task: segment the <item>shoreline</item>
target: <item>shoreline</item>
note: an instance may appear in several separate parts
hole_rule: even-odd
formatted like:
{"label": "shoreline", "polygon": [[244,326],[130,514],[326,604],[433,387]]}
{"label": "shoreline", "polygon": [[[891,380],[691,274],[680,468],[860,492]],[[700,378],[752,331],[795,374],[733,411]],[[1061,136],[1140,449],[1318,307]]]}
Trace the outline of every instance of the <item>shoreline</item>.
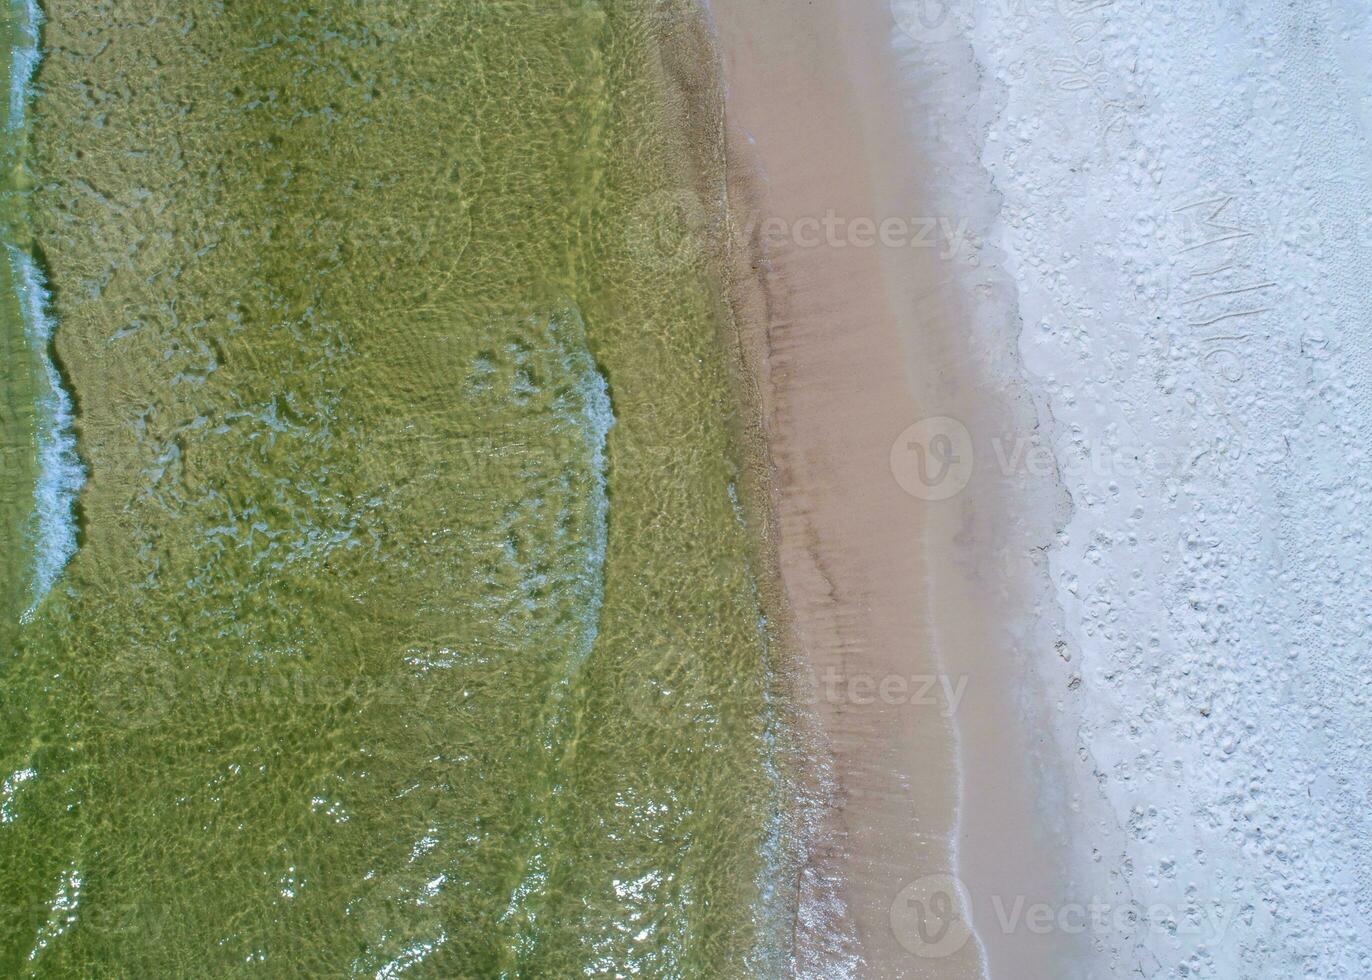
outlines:
{"label": "shoreline", "polygon": [[762,926],[755,961],[778,975],[787,975],[792,960],[798,900],[787,886],[802,872],[801,842],[819,837],[815,824],[822,822],[831,781],[826,770],[800,761],[823,736],[792,697],[795,691],[795,620],[785,594],[780,565],[778,516],[758,354],[753,343],[757,335],[743,314],[751,276],[739,264],[731,207],[736,192],[747,193],[748,184],[731,165],[725,119],[725,97],[718,38],[707,3],[701,0],[685,15],[665,20],[669,27],[659,38],[658,54],[667,97],[662,107],[669,120],[666,127],[684,135],[675,151],[682,164],[681,200],[685,202],[685,248],[699,248],[706,261],[720,343],[729,362],[729,382],[737,413],[730,423],[737,483],[731,500],[748,542],[750,578],[761,617],[768,710],[763,720],[770,749],[765,770],[777,808],[767,830],[762,870],[757,882]]}
{"label": "shoreline", "polygon": [[[813,675],[890,676],[908,671],[947,676],[931,647],[908,648],[917,623],[901,608],[907,587],[921,578],[918,556],[902,542],[920,533],[919,513],[886,471],[889,439],[917,415],[904,378],[895,327],[884,308],[856,306],[840,331],[814,311],[817,296],[802,294],[807,283],[848,279],[880,294],[882,275],[869,253],[767,249],[755,234],[734,259],[733,311],[745,330],[745,373],[756,379],[774,478],[772,492],[777,558],[798,668]],[[826,700],[816,705],[815,779],[828,790],[821,796],[819,826],[812,828],[798,890],[792,970],[798,975],[887,975],[908,956],[889,926],[890,904],[907,882],[952,872],[956,845],[957,782],[955,733],[938,713],[902,711],[891,705],[870,710]],[[835,169],[861,170],[861,158],[817,160],[805,167],[805,130],[790,112],[774,112],[767,91],[783,72],[790,97],[810,102],[818,89],[846,83],[842,60],[830,58],[824,71],[817,69],[834,50],[797,20],[762,31],[760,9],[717,3],[711,5],[724,65],[730,206],[735,225],[742,210],[798,222],[819,202],[861,214],[873,210],[867,188],[857,183],[836,194]],[[900,533],[884,535],[882,554],[845,548],[844,541],[872,537],[847,502],[865,489],[868,505],[896,521]],[[980,951],[963,946],[957,968],[942,962],[942,976],[983,976]],[[843,108],[835,104],[826,124],[841,134],[831,145],[855,147],[861,136],[845,129]],[[844,452],[852,436],[867,436],[864,452]],[[869,399],[858,398],[844,380],[862,380]],[[849,261],[837,273],[822,266],[840,254]],[[846,470],[830,461],[846,457],[862,468]],[[781,122],[772,133],[758,132],[769,118]],[[820,380],[829,370],[838,383],[830,388]],[[869,573],[879,563],[881,582]],[[836,351],[834,337],[849,341]],[[817,17],[812,5],[802,17]]]}
{"label": "shoreline", "polygon": [[[820,216],[847,216],[849,232],[920,214],[943,236],[982,232],[996,217],[995,199],[976,161],[927,138],[950,106],[976,89],[975,75],[944,70],[930,76],[928,103],[911,104],[922,66],[906,64],[891,44],[893,24],[884,5],[860,12],[823,0],[793,10],[778,4],[715,0],[709,5],[724,74],[730,212],[735,235],[730,304],[742,331],[744,373],[757,383],[770,460],[775,548],[797,670],[828,686],[812,703],[812,786],[819,800],[800,877],[793,968],[796,975],[986,977],[1007,963],[1017,976],[1055,977],[1085,950],[1078,938],[1005,929],[996,917],[1018,897],[1059,903],[1066,890],[1066,829],[1050,826],[1068,808],[1032,658],[1058,637],[1041,554],[1061,516],[1060,488],[1050,479],[999,479],[988,465],[967,475],[967,487],[945,499],[926,499],[908,483],[918,459],[897,446],[922,419],[953,417],[964,424],[969,449],[1007,431],[1032,431],[1035,408],[1021,386],[1013,285],[980,248],[851,247],[797,233]],[[928,678],[933,697],[913,693]],[[924,933],[919,914],[936,916]]]}

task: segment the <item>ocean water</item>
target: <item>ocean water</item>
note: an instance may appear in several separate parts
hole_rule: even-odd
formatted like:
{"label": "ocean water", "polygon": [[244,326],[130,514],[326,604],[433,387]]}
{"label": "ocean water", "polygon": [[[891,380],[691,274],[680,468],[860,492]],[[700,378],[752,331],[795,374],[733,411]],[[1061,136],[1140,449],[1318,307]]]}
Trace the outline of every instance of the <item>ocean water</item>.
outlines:
{"label": "ocean water", "polygon": [[[50,0],[32,92],[10,98],[0,315],[4,344],[4,623],[0,638],[0,975],[737,976],[775,971],[785,943],[789,809],[786,727],[749,510],[748,421],[739,408],[709,231],[717,182],[713,83],[680,67],[707,63],[693,6],[611,0],[317,0],[306,4]],[[21,84],[32,66],[19,51],[34,12],[9,8],[10,79]]]}
{"label": "ocean water", "polygon": [[[13,3],[0,16],[0,61],[11,81],[11,96],[4,104],[0,143],[0,233],[7,247],[8,258],[0,262],[0,540],[6,545],[0,551],[0,642],[9,642],[8,633],[35,598],[37,550],[29,546],[36,531],[36,507],[38,500],[39,414],[54,407],[54,391],[45,385],[47,371],[42,362],[51,349],[37,334],[44,321],[26,320],[23,302],[25,296],[17,274],[26,271],[23,250],[29,243],[23,203],[27,186],[22,177],[24,98],[36,56],[37,28],[32,9]],[[48,425],[44,431],[55,434],[62,430]]]}

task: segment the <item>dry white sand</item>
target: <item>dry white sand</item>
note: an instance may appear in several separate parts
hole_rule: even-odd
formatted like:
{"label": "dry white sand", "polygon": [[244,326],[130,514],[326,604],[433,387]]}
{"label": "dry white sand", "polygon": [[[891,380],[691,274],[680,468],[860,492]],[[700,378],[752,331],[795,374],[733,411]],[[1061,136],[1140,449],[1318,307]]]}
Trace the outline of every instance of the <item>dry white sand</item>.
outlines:
{"label": "dry white sand", "polygon": [[1062,609],[1075,686],[1053,686],[1054,727],[1083,818],[1075,893],[1123,893],[1140,914],[1097,931],[1102,975],[1363,978],[1372,976],[1372,702],[1367,698],[1372,627],[1369,442],[1372,432],[1372,10],[1365,1],[1147,4],[1110,0],[956,2],[950,39],[906,46],[924,64],[976,58],[980,98],[965,114],[1000,198],[990,260],[1011,271],[1023,322],[1018,345],[1073,512],[1049,553],[1054,605]]}

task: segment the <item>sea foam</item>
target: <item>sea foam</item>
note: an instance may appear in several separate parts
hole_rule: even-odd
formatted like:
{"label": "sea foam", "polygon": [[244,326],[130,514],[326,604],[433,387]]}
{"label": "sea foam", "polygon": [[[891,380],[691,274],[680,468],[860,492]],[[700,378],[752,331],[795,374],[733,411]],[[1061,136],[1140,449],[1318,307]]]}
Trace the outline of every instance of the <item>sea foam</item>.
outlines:
{"label": "sea foam", "polygon": [[[11,271],[28,341],[42,362],[44,388],[38,398],[37,474],[33,523],[34,546],[32,600],[22,618],[27,622],[77,549],[76,499],[86,475],[77,453],[73,430],[74,414],[73,401],[65,389],[51,350],[55,323],[48,310],[50,299],[45,278],[32,254],[6,243]],[[15,43],[11,50],[10,86],[6,130],[13,141],[24,127],[33,76],[41,59],[40,40],[42,13],[35,0],[12,0],[11,9],[16,27]]]}
{"label": "sea foam", "polygon": [[608,539],[608,516],[609,506],[605,455],[609,432],[615,423],[608,385],[589,351],[583,347],[568,358],[580,382],[581,404],[573,419],[582,432],[592,478],[591,519],[584,575],[588,592],[579,651],[579,661],[588,657],[598,635],[600,612],[604,597],[604,565]]}
{"label": "sea foam", "polygon": [[31,91],[31,82],[41,57],[39,42],[42,19],[42,13],[35,0],[16,0],[10,4],[17,28],[17,35],[23,41],[12,48],[7,128],[11,133],[22,129],[25,122],[26,110]]}
{"label": "sea foam", "polygon": [[85,481],[85,470],[79,458],[73,429],[74,411],[72,399],[64,387],[51,350],[55,322],[48,311],[49,297],[45,279],[32,255],[7,244],[12,273],[30,345],[40,355],[46,386],[38,401],[39,432],[37,442],[38,475],[35,486],[35,541],[33,599],[23,618],[27,621],[77,550],[76,499]]}

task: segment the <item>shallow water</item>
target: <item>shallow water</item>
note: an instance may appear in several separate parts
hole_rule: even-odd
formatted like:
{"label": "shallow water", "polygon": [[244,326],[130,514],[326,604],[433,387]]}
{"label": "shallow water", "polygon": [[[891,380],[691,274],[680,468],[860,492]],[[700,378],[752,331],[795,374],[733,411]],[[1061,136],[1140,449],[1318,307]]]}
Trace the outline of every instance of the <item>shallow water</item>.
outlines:
{"label": "shallow water", "polygon": [[[25,625],[7,605],[0,724],[0,973],[162,976],[239,972],[460,976],[610,974],[738,976],[775,966],[777,907],[765,899],[784,811],[766,630],[753,577],[755,547],[736,505],[742,445],[708,257],[692,230],[684,151],[659,53],[674,20],[633,2],[149,2],[53,0],[28,124],[26,173],[13,178],[11,243],[45,264],[57,330],[51,366],[70,387],[85,483],[76,552],[47,590],[40,569],[55,558],[32,502],[52,413],[7,411],[5,504],[11,519],[5,596],[47,593]],[[41,404],[41,363],[5,380],[9,403]],[[6,341],[14,344],[14,283],[6,284]]]}
{"label": "shallow water", "polygon": [[30,11],[21,4],[13,3],[0,11],[0,62],[12,81],[11,96],[0,109],[5,118],[0,123],[0,236],[6,244],[7,259],[0,261],[0,544],[0,642],[7,642],[10,631],[34,597],[37,550],[28,546],[35,535],[39,452],[39,416],[45,406],[51,406],[53,392],[45,388],[44,354],[48,352],[25,322],[20,284],[15,278],[17,252],[29,242],[24,202],[27,183],[23,176],[25,93],[37,39]]}

